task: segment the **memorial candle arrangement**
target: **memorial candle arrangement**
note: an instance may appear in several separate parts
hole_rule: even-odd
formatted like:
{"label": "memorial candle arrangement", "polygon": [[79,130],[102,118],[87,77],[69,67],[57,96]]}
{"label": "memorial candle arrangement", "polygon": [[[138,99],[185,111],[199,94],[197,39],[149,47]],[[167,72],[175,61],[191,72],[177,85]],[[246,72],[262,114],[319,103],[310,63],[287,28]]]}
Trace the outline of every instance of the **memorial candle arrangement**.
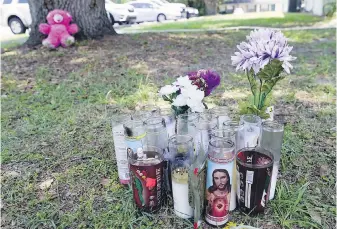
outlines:
{"label": "memorial candle arrangement", "polygon": [[[225,225],[229,218],[230,211],[235,210],[236,206],[244,213],[253,215],[264,211],[268,201],[274,193],[283,137],[283,126],[275,121],[266,121],[261,124],[259,117],[252,115],[243,115],[240,122],[230,121],[225,121],[220,129],[216,128],[218,122],[211,113],[189,113],[185,115],[180,115],[183,119],[178,121],[176,130],[181,131],[179,135],[175,134],[168,139],[167,129],[163,117],[156,114],[149,116],[147,112],[138,111],[137,115],[142,121],[135,120],[135,114],[132,121],[129,115],[117,119],[123,124],[113,124],[114,141],[118,144],[124,142],[123,147],[116,150],[117,158],[126,155],[128,168],[123,170],[129,177],[129,183],[132,188],[133,197],[135,205],[140,210],[153,213],[159,210],[163,204],[170,204],[166,201],[169,195],[172,195],[174,212],[178,217],[186,219],[194,218],[194,227],[197,228],[203,218],[209,224],[217,227]],[[251,142],[246,133],[249,128],[253,128],[254,138],[254,147],[243,147]],[[259,139],[260,146],[256,146],[256,139]],[[261,130],[261,135],[257,132],[254,128]],[[125,134],[116,131],[121,131],[120,125]],[[197,146],[195,139],[199,139]],[[125,153],[120,152],[123,148]]]}
{"label": "memorial candle arrangement", "polygon": [[[162,87],[159,91],[159,95],[170,104],[170,109],[162,110],[155,106],[148,106],[113,125],[113,133],[119,178],[122,183],[129,183],[132,187],[135,206],[142,211],[155,212],[159,210],[163,204],[171,204],[166,199],[172,194],[173,204],[173,209],[176,216],[186,219],[194,218],[194,227],[197,228],[201,219],[216,227],[223,226],[228,222],[230,211],[238,209],[246,214],[254,214],[263,212],[269,199],[274,196],[283,138],[283,126],[277,122],[261,121],[266,119],[265,114],[266,99],[275,84],[284,77],[281,73],[289,73],[291,68],[290,61],[296,59],[289,54],[293,47],[288,46],[287,40],[281,32],[268,29],[254,30],[247,38],[247,42],[242,42],[238,47],[239,51],[232,57],[233,65],[237,65],[237,70],[243,70],[247,74],[253,96],[253,104],[249,105],[246,113],[240,117],[240,121],[231,121],[227,107],[215,107],[209,110],[204,100],[220,83],[220,75],[214,71],[202,69],[177,78],[172,84]],[[125,160],[128,160],[128,171],[125,166]],[[171,192],[165,193],[165,187]]]}

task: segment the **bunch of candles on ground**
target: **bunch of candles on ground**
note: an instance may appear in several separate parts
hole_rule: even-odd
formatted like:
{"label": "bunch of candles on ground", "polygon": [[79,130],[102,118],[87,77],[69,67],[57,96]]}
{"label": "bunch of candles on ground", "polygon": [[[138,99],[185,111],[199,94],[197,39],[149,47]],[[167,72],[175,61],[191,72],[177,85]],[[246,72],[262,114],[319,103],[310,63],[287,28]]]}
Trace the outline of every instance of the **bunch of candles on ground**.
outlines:
{"label": "bunch of candles on ground", "polygon": [[264,211],[267,201],[274,197],[276,183],[283,137],[283,125],[273,121],[263,121],[256,115],[242,115],[238,121],[230,120],[226,107],[217,107],[202,113],[188,113],[174,117],[170,110],[161,110],[157,108],[136,112],[130,115],[115,117],[112,126],[119,177],[122,184],[128,184],[132,186],[135,204],[139,209],[149,212],[155,212],[164,204],[170,195],[173,199],[174,214],[182,218],[194,218],[194,226],[197,227],[199,221],[204,219],[209,225],[222,226],[228,221],[229,212],[237,208],[247,214],[254,214]]}

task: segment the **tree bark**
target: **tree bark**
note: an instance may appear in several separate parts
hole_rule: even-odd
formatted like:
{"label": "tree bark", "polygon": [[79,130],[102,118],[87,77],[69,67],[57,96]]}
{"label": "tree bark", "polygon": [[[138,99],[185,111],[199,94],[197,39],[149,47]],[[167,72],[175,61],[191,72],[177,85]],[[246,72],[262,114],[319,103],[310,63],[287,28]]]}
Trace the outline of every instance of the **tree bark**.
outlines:
{"label": "tree bark", "polygon": [[217,14],[218,0],[204,0],[205,6],[205,11],[206,15],[213,15]]}
{"label": "tree bark", "polygon": [[49,12],[55,9],[59,9],[68,11],[72,15],[73,19],[72,23],[76,23],[79,27],[79,32],[74,35],[75,39],[81,40],[84,39],[95,39],[100,38],[105,35],[112,35],[116,33],[107,15],[105,8],[105,0],[29,0],[28,2],[29,4],[32,20],[30,35],[28,39],[25,44],[29,46],[34,46],[42,43],[42,39],[46,36],[39,32],[39,23],[46,23],[46,17]]}

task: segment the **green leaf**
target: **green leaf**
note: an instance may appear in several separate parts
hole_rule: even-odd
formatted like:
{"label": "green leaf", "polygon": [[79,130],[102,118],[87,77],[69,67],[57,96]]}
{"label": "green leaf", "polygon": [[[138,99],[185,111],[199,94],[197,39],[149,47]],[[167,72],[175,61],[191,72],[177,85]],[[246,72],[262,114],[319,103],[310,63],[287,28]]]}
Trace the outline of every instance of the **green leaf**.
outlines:
{"label": "green leaf", "polygon": [[263,93],[267,92],[267,93],[271,91],[274,85],[272,85],[269,83],[264,83],[262,86],[262,90],[261,90]]}
{"label": "green leaf", "polygon": [[282,63],[282,62],[276,59],[275,59],[270,62],[261,70],[260,71],[257,75],[257,77],[263,80],[269,80],[279,76],[283,70]]}

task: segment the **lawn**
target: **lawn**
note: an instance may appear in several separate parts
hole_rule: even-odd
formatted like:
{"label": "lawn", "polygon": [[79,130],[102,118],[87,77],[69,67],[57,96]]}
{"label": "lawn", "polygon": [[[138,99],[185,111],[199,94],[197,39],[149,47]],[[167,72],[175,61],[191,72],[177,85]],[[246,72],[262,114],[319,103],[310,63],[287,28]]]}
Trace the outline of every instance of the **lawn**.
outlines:
{"label": "lawn", "polygon": [[[122,113],[148,103],[164,104],[155,94],[158,88],[180,74],[202,68],[213,68],[222,75],[221,85],[206,103],[228,106],[233,117],[237,117],[239,103],[245,100],[249,93],[249,86],[244,75],[236,72],[230,63],[230,56],[234,53],[237,42],[244,40],[248,31],[231,32],[180,34],[138,34],[107,37],[102,40],[81,42],[72,48],[49,51],[42,48],[30,51],[24,50],[13,50],[2,55],[1,128],[1,186],[1,224],[2,228],[182,228],[193,228],[192,222],[174,217],[173,208],[165,205],[158,214],[138,213],[132,204],[132,191],[119,185],[109,119],[105,114],[106,105],[115,105]],[[269,203],[266,213],[255,217],[245,216],[236,211],[232,215],[231,221],[268,229],[295,228],[334,228],[336,224],[336,206],[335,185],[336,181],[335,112],[336,30],[291,31],[285,32],[294,48],[293,55],[297,56],[292,73],[275,87],[273,98],[276,110],[275,118],[285,124],[285,136],[282,150],[281,173],[277,186],[276,198]],[[112,96],[108,101],[105,94],[112,89]]]}
{"label": "lawn", "polygon": [[139,29],[142,30],[166,30],[189,29],[219,29],[228,27],[245,26],[254,26],[277,27],[281,27],[306,26],[310,26],[314,24],[323,20],[323,18],[315,16],[309,14],[299,13],[272,13],[260,13],[258,14],[248,13],[244,15],[224,15],[210,16],[197,18],[193,18],[189,20],[182,21],[176,22],[162,23],[142,26],[135,28],[136,27],[127,28],[126,31],[129,30]]}

